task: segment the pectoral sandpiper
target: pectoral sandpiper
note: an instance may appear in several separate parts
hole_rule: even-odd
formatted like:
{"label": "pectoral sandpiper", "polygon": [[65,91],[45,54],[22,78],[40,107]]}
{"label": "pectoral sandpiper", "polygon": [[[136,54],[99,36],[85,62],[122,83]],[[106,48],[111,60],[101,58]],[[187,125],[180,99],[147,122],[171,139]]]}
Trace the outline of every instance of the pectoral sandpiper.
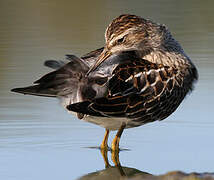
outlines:
{"label": "pectoral sandpiper", "polygon": [[59,98],[66,109],[76,115],[80,119],[99,125],[106,128],[106,133],[100,148],[104,149],[108,147],[107,145],[109,130],[118,130],[118,131],[112,143],[112,151],[119,151],[119,145],[120,137],[124,129],[135,127],[158,120],[162,120],[166,118],[175,111],[190,90],[191,91],[198,76],[196,68],[177,41],[172,36],[168,28],[164,25],[155,23],[150,20],[145,19],[138,16],[125,14],[120,16],[113,20],[107,28],[105,34],[105,38],[106,42],[104,47],[91,52],[79,58],[73,55],[67,55],[68,62],[49,60],[45,62],[46,66],[56,69],[56,70],[43,76],[40,80],[35,81],[33,86],[12,89],[12,91],[20,93],[33,95],[55,97]]}

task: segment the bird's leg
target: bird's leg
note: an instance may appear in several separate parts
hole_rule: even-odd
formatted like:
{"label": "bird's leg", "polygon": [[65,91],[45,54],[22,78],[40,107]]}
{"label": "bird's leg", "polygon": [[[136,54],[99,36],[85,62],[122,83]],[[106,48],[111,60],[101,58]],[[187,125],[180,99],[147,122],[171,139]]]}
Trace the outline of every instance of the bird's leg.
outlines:
{"label": "bird's leg", "polygon": [[124,171],[123,172],[123,168],[120,163],[119,156],[119,151],[114,151],[113,150],[112,155],[111,157],[114,164],[118,169],[121,176],[125,176],[126,175]]}
{"label": "bird's leg", "polygon": [[108,150],[108,143],[109,131],[110,130],[106,129],[103,141],[102,142],[101,147],[100,145],[101,151],[103,149]]}
{"label": "bird's leg", "polygon": [[120,138],[126,125],[124,124],[126,123],[123,123],[117,133],[114,139],[113,138],[111,149],[112,147],[112,151],[118,151],[119,153],[119,146]]}
{"label": "bird's leg", "polygon": [[120,166],[119,155],[119,151],[112,151],[111,156],[112,162],[113,162],[115,166]]}
{"label": "bird's leg", "polygon": [[108,160],[108,156],[107,152],[108,154],[108,149],[100,149],[101,153],[102,154],[105,165],[105,168],[108,168],[112,166],[110,165]]}

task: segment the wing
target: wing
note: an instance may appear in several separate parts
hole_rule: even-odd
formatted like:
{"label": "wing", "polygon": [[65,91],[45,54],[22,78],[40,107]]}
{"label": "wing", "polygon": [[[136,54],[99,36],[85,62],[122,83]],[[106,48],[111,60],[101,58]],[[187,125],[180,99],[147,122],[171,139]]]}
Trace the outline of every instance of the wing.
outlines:
{"label": "wing", "polygon": [[[64,96],[68,94],[72,94],[74,97],[79,95],[78,94],[78,87],[81,79],[89,69],[89,65],[93,63],[99,55],[102,52],[103,48],[101,48],[87,54],[80,58],[79,58],[74,55],[66,55],[66,60],[69,60],[66,62],[67,61],[57,60],[49,60],[45,61],[44,65],[53,69],[55,69],[55,71],[48,73],[38,80],[33,83],[36,84],[31,86],[20,88],[15,88],[11,90],[11,91],[20,93],[40,96],[53,97]],[[100,80],[103,81],[102,77]]]}
{"label": "wing", "polygon": [[172,113],[178,106],[183,99],[186,94],[188,90],[182,88],[182,77],[180,77],[178,72],[176,69],[165,66],[152,63],[146,60],[133,57],[133,59],[127,63],[121,64],[114,69],[112,78],[109,81],[108,88],[108,92],[106,96],[101,98],[97,98],[90,101],[80,103],[72,104],[68,106],[68,110],[90,115],[113,117],[126,117],[134,119],[137,121],[146,121],[144,122],[153,121],[159,119],[163,119]]}
{"label": "wing", "polygon": [[[104,47],[97,49],[86,54],[81,57],[81,59],[83,59],[88,66],[91,66],[96,61],[98,56],[100,55],[104,48],[102,48]],[[68,62],[61,60],[46,60],[44,64],[44,65],[53,69],[58,69],[62,67],[63,66],[68,63]],[[66,60],[71,61],[75,61],[79,58],[74,55],[68,55],[70,54],[66,55]]]}
{"label": "wing", "polygon": [[86,54],[81,57],[83,59],[87,59],[93,57],[98,57],[101,53],[103,51],[104,47],[100,48],[99,48],[90,52]]}
{"label": "wing", "polygon": [[35,85],[27,87],[19,88],[12,89],[11,91],[20,93],[40,96],[55,97],[63,96],[77,92],[79,84],[80,79],[85,75],[89,68],[82,60],[77,57],[71,56],[73,57],[67,56],[67,58],[70,58],[70,62],[65,65],[61,67],[59,67],[60,65],[55,62],[51,62],[54,64],[49,65],[56,69],[58,69],[45,75],[38,80],[34,82]]}
{"label": "wing", "polygon": [[81,57],[81,59],[83,59],[88,65],[90,67],[95,63],[98,57],[101,53],[103,51],[104,47],[97,49],[86,54]]}

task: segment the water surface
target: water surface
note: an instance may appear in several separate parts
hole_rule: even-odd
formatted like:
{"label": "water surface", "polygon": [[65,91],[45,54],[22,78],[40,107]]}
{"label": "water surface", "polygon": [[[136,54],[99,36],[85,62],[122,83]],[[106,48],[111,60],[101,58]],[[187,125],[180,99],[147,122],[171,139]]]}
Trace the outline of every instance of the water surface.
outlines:
{"label": "water surface", "polygon": [[[213,107],[214,93],[214,53],[213,49],[214,35],[213,11],[214,1],[185,0],[179,1],[170,0],[156,1],[131,1],[125,2],[121,0],[115,1],[64,1],[37,0],[28,1],[2,0],[0,4],[0,138],[0,178],[6,180],[19,180],[58,179],[71,180],[105,168],[103,160],[99,150],[86,147],[97,146],[101,143],[105,130],[95,125],[83,122],[67,114],[55,99],[20,95],[10,92],[11,88],[29,85],[50,70],[42,65],[45,59],[64,58],[64,54],[73,53],[77,55],[81,55],[96,48],[103,46],[105,28],[113,18],[123,13],[133,13],[168,25],[174,36],[182,45],[186,52],[196,65],[199,71],[200,78],[193,93],[187,97],[175,113],[163,121],[149,124],[136,128],[126,130],[122,136],[121,147],[129,149],[120,153],[121,165],[156,175],[165,173],[169,171],[178,170],[186,172],[213,172],[214,132]],[[113,139],[114,131],[109,140]]]}

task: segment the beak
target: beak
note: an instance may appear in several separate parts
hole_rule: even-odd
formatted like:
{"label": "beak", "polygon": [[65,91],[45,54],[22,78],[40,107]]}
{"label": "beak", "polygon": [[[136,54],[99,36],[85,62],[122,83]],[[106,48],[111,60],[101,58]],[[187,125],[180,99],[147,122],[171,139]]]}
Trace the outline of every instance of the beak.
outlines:
{"label": "beak", "polygon": [[95,63],[89,70],[86,75],[87,75],[91,72],[93,71],[103,62],[110,56],[111,56],[111,52],[104,49],[104,50],[100,55]]}

